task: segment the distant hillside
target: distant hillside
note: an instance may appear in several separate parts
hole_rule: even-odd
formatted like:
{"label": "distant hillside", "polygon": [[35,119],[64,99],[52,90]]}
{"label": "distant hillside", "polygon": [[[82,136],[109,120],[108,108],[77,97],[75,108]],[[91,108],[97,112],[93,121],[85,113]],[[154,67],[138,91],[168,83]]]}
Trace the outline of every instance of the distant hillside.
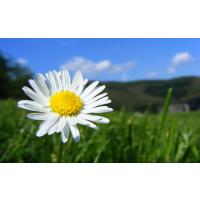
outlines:
{"label": "distant hillside", "polygon": [[169,80],[155,80],[128,82],[124,83],[120,82],[108,82],[104,84],[106,84],[109,95],[113,102],[112,105],[115,108],[119,108],[124,107],[129,110],[133,110],[142,111],[146,110],[147,108],[151,108],[152,111],[156,112],[163,104],[168,88],[172,87],[174,91],[173,94],[172,103],[181,103],[186,102],[191,98],[200,96],[200,77],[182,77],[178,78]]}

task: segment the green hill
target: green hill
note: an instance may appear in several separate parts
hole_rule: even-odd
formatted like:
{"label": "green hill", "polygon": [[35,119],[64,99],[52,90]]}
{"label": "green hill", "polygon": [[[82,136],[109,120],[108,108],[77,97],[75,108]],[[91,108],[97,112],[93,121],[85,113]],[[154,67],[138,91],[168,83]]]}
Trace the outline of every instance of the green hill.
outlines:
{"label": "green hill", "polygon": [[107,91],[109,95],[113,102],[113,107],[117,109],[123,107],[129,110],[133,110],[142,111],[146,110],[149,107],[152,111],[156,112],[163,104],[168,88],[173,88],[173,94],[172,103],[183,103],[188,101],[189,99],[200,96],[200,77],[182,77],[178,78],[169,80],[154,80],[140,81],[121,83],[123,82],[109,82],[105,83],[107,87]]}

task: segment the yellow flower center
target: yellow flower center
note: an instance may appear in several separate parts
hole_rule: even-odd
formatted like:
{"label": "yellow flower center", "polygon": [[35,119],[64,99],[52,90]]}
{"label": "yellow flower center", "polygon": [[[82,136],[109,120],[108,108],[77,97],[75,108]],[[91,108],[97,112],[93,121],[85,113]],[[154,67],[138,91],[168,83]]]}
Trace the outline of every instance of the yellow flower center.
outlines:
{"label": "yellow flower center", "polygon": [[79,114],[81,110],[83,107],[83,103],[80,97],[78,96],[74,93],[70,91],[60,91],[51,96],[50,101],[50,107],[54,113],[55,112],[58,113],[62,116],[71,116]]}

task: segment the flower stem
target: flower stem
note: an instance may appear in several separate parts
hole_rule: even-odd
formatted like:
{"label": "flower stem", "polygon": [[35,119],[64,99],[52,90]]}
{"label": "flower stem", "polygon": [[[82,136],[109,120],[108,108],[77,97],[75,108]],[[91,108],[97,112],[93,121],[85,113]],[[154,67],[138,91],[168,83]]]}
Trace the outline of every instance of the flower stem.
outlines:
{"label": "flower stem", "polygon": [[63,144],[60,140],[59,142],[58,152],[57,161],[59,163],[61,163],[63,150]]}

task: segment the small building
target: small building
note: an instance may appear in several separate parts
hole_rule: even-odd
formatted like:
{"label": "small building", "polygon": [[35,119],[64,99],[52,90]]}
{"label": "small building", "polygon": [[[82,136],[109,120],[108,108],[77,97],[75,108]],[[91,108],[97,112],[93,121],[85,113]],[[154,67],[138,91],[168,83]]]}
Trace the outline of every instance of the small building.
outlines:
{"label": "small building", "polygon": [[185,103],[181,104],[173,104],[169,106],[169,113],[174,113],[189,112],[190,111],[190,107],[189,104]]}

